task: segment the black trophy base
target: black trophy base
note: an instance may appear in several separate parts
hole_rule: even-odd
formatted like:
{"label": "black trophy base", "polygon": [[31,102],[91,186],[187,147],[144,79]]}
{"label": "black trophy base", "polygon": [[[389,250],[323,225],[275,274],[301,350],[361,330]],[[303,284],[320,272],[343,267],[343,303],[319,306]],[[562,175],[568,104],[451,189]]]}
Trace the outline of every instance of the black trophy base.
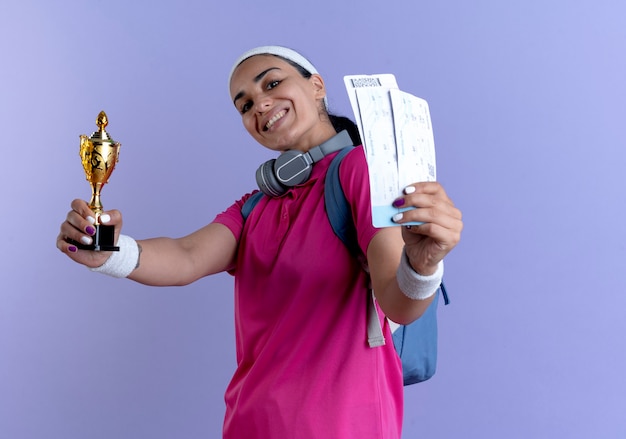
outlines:
{"label": "black trophy base", "polygon": [[75,242],[74,243],[79,249],[97,251],[119,251],[119,247],[114,245],[114,226],[104,225],[95,225],[96,233],[92,236],[93,242],[91,245],[86,245],[81,243]]}

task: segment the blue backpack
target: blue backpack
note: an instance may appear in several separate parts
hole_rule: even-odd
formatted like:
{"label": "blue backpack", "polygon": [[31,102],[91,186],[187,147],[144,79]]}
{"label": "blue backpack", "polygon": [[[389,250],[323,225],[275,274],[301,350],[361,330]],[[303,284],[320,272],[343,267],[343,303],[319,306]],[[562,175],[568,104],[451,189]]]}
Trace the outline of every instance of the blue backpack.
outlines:
{"label": "blue backpack", "polygon": [[[421,317],[409,325],[399,325],[393,333],[393,342],[396,350],[402,362],[404,386],[425,381],[432,377],[436,371],[437,353],[437,316],[438,292],[442,293],[446,306],[449,302],[447,292],[442,282],[434,299]],[[339,166],[344,157],[351,151],[353,147],[347,147],[342,149],[332,161],[325,178],[325,186],[324,190],[326,211],[333,230],[350,251],[356,257],[361,261],[367,272],[367,267],[364,256],[359,248],[356,237],[356,232],[352,218],[351,210],[342,188],[339,177]],[[371,298],[369,302],[368,319],[368,343],[371,348],[384,345],[385,341],[376,309],[374,294],[370,291]],[[245,220],[264,194],[259,191],[250,197],[244,204],[242,208],[242,215]]]}

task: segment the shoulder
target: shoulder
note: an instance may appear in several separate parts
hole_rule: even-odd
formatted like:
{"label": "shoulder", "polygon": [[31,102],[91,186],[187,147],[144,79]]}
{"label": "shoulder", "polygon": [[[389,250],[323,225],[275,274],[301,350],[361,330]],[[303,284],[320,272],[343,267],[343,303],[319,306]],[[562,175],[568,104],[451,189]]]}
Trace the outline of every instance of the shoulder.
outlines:
{"label": "shoulder", "polygon": [[369,198],[369,179],[366,159],[364,150],[362,146],[357,146],[352,149],[343,159],[339,168],[339,175],[346,197],[353,189],[361,193],[366,186],[367,190],[367,195]]}
{"label": "shoulder", "polygon": [[361,145],[354,147],[344,158],[342,162],[342,167],[347,168],[360,168],[366,169],[367,165],[364,147]]}
{"label": "shoulder", "polygon": [[259,191],[255,191],[246,194],[238,200],[237,200],[222,212],[217,215],[212,222],[222,224],[229,228],[237,240],[239,240],[243,227],[245,221],[242,214],[242,210],[247,201]]}

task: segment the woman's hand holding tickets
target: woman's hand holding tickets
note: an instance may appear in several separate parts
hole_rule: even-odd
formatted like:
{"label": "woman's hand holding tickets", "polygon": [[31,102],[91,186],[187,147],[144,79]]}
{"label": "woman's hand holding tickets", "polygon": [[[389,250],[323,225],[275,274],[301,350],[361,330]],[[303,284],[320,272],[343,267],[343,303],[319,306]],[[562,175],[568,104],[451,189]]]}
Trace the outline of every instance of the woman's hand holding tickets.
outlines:
{"label": "woman's hand holding tickets", "polygon": [[412,268],[418,273],[425,276],[435,273],[439,263],[459,243],[463,226],[461,211],[455,207],[443,188],[438,182],[422,182],[407,186],[404,190],[404,195],[394,201],[393,206],[399,208],[416,207],[395,215],[392,220],[399,224],[418,222],[423,223],[418,225],[408,225],[402,228],[402,236],[405,243],[405,250]]}

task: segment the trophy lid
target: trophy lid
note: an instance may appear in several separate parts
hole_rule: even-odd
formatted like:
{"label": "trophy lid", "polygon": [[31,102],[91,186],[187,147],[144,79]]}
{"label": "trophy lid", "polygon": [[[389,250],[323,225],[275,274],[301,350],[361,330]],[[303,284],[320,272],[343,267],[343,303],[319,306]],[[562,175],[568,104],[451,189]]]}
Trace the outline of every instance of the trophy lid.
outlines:
{"label": "trophy lid", "polygon": [[94,141],[100,143],[115,143],[108,133],[107,133],[105,129],[108,124],[108,118],[105,112],[101,111],[98,115],[96,119],[96,124],[99,128],[98,131],[94,131],[91,135],[89,139],[93,142]]}

